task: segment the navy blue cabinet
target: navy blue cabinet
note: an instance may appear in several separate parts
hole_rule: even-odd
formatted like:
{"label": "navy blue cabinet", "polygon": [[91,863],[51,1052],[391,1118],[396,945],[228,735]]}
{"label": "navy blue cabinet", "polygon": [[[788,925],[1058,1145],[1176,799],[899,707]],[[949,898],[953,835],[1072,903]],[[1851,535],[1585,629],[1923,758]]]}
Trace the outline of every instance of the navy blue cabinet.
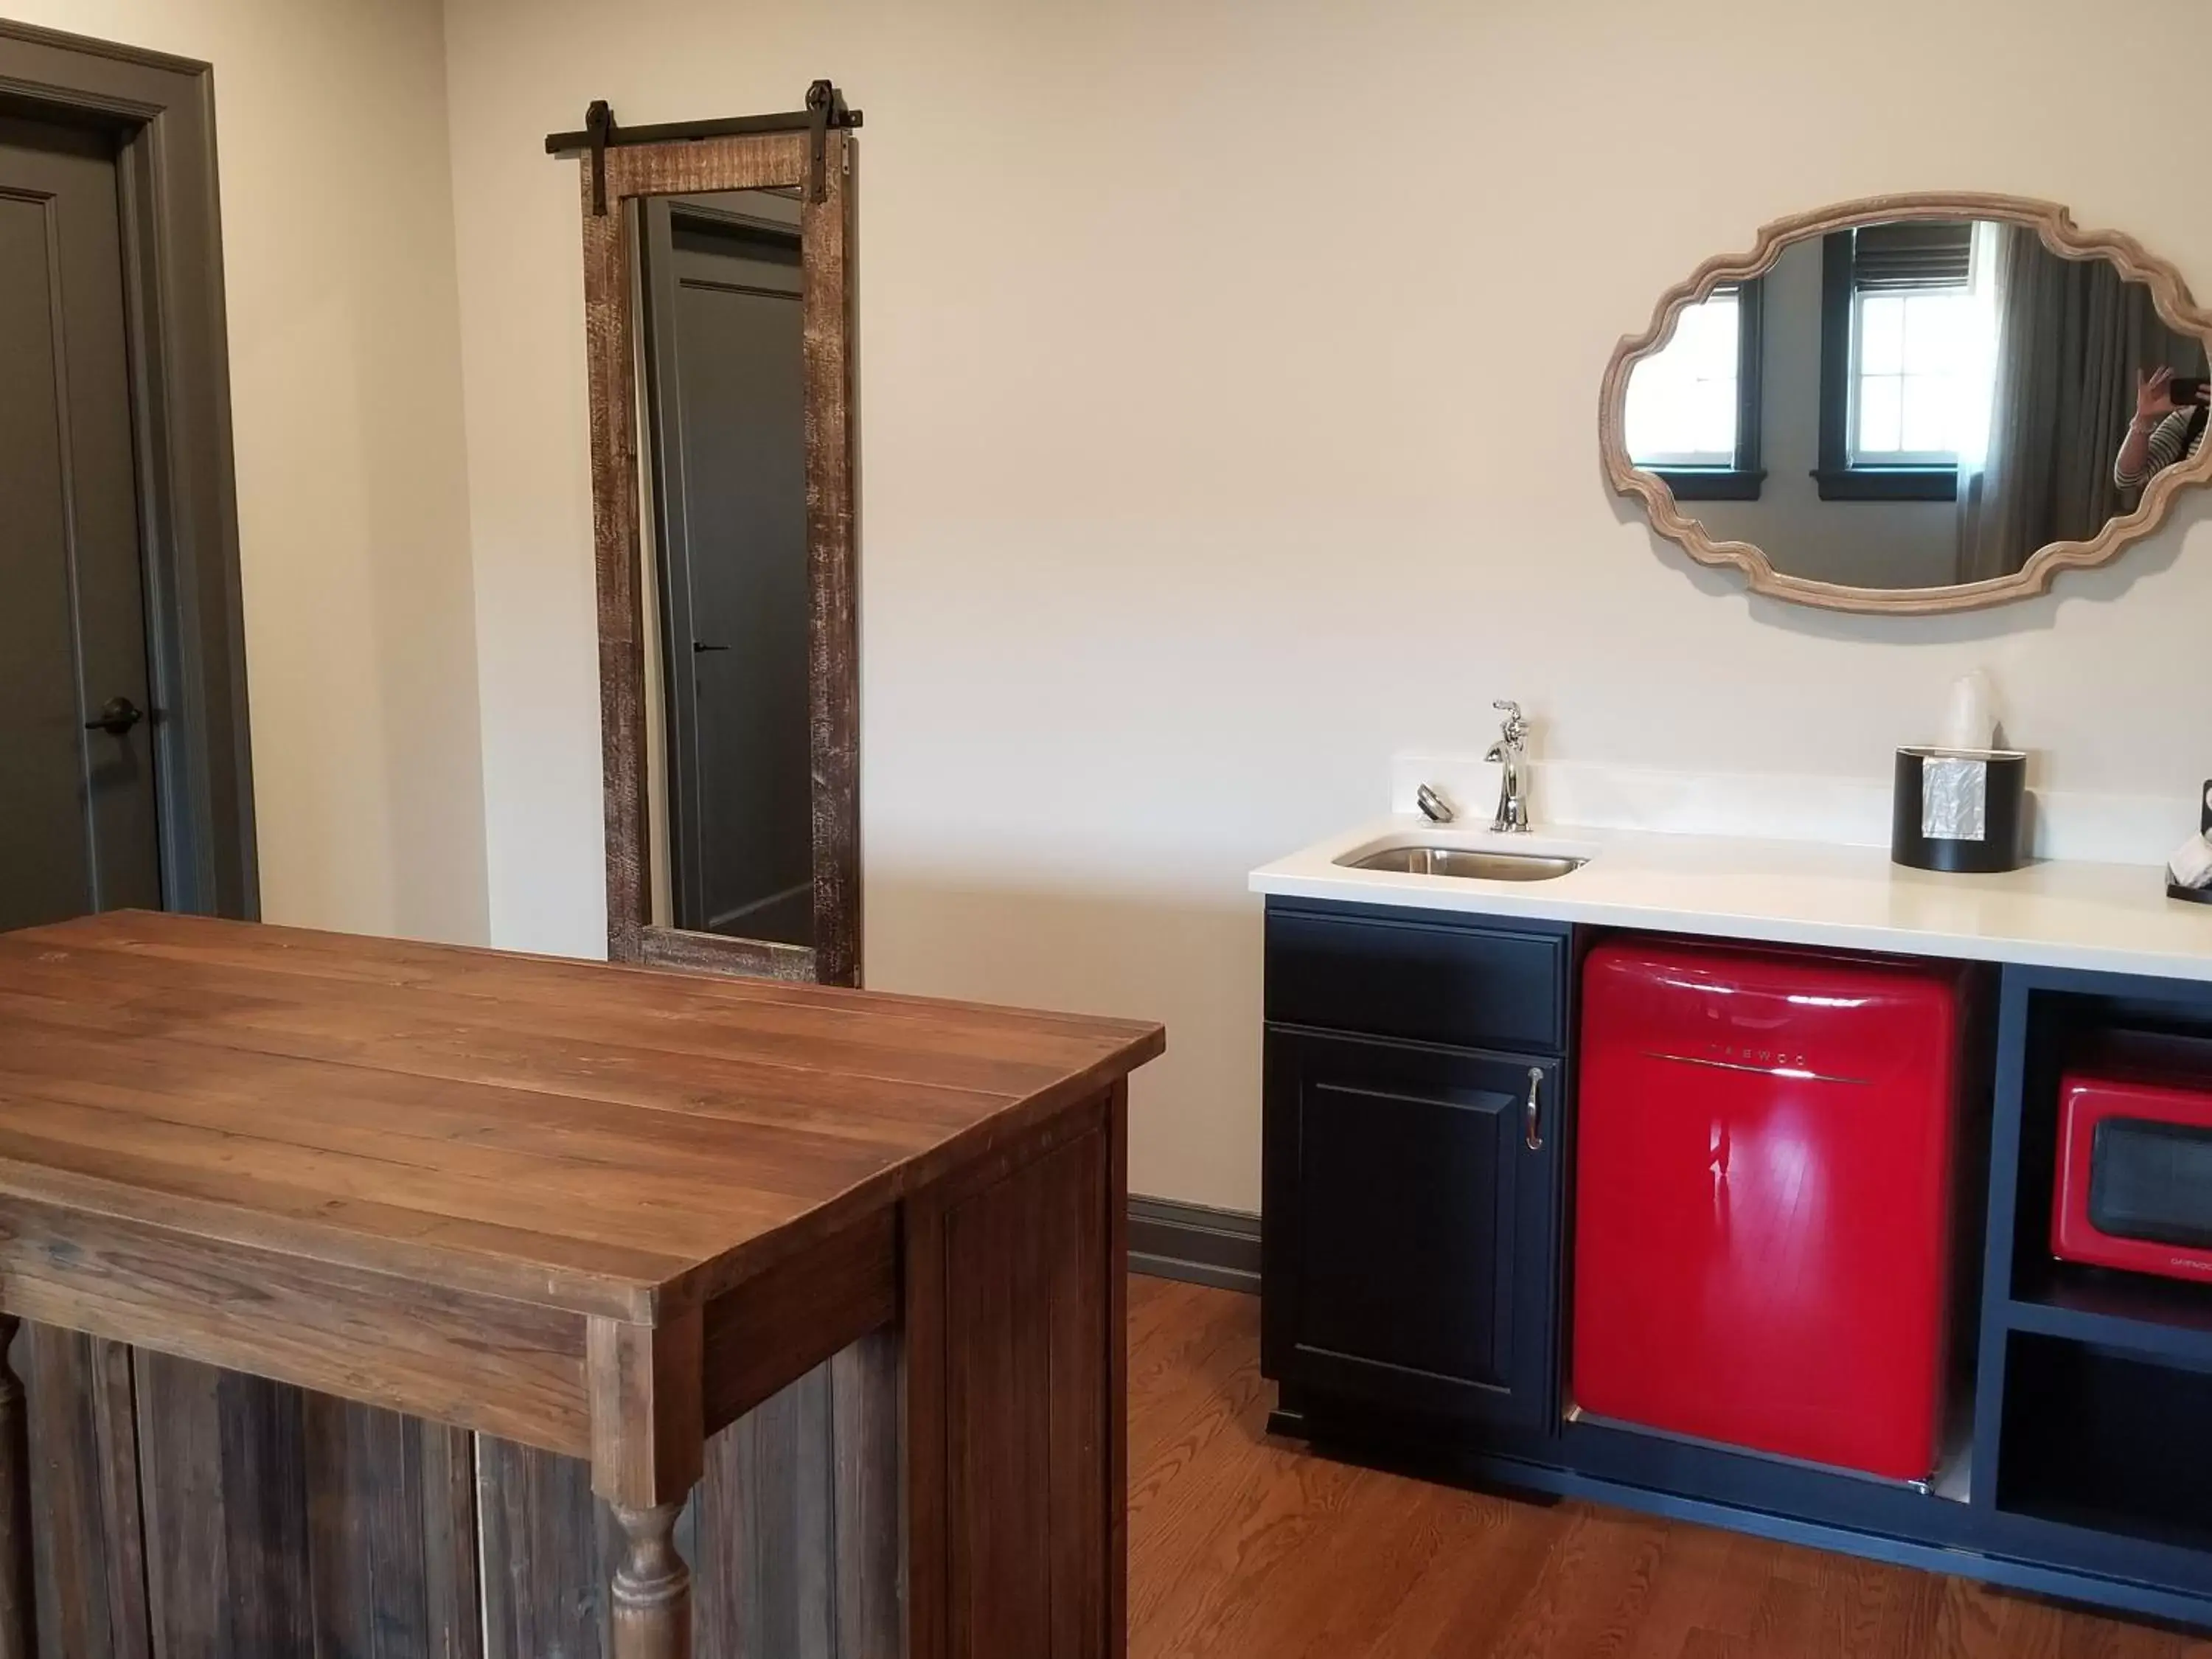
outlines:
{"label": "navy blue cabinet", "polygon": [[1387,1410],[1542,1432],[1557,1423],[1565,1010],[1565,932],[1340,908],[1324,914],[1279,904],[1269,910],[1264,1101],[1262,1371],[1281,1385],[1285,1406]]}
{"label": "navy blue cabinet", "polygon": [[1996,1030],[1975,1034],[1976,1068],[1994,1071],[1993,1144],[1963,1171],[1989,1191],[1987,1231],[1961,1240],[1986,1262],[1978,1342],[1961,1333],[1978,1373],[1972,1460],[1933,1492],[1583,1416],[1571,1409],[1563,1373],[1575,1115],[1572,971],[1583,943],[1565,924],[1274,898],[1267,917],[1261,1370],[1280,1389],[1274,1426],[1349,1455],[1512,1489],[1600,1499],[2212,1628],[2212,1287],[2055,1262],[2049,1244],[2059,1076],[2068,1055],[2106,1031],[2149,1030],[2212,1041],[2212,985],[2007,966]]}
{"label": "navy blue cabinet", "polygon": [[1267,1035],[1264,1367],[1297,1389],[1433,1414],[1539,1428],[1553,1397],[1556,1319],[1557,1060],[1510,1057],[1279,1028]]}

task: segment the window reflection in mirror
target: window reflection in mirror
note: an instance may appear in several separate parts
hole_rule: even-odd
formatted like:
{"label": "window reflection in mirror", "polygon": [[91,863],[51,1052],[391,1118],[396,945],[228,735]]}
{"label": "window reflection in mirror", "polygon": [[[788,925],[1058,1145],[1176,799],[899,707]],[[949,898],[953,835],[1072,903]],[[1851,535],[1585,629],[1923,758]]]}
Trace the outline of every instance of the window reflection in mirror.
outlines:
{"label": "window reflection in mirror", "polygon": [[2134,506],[2148,478],[2203,443],[2205,348],[2159,318],[2148,289],[2102,258],[2072,259],[2051,251],[2030,225],[1986,221],[1872,222],[1788,244],[1764,275],[1685,307],[1667,345],[1633,365],[1622,413],[1630,459],[1662,477],[1713,539],[1753,543],[1785,574],[1863,588],[1929,588],[2009,575],[2050,543],[2087,541]]}
{"label": "window reflection in mirror", "polygon": [[1962,459],[1983,453],[1994,385],[1996,243],[2004,227],[1962,223],[1875,224],[1849,234],[1848,264],[1839,282],[1847,296],[1840,319],[1847,372],[1840,396],[1844,431],[1844,466],[1858,471],[1911,466],[1957,470]]}
{"label": "window reflection in mirror", "polygon": [[1740,419],[1739,398],[1742,380],[1755,367],[1746,362],[1741,327],[1745,307],[1739,288],[1730,284],[1684,309],[1677,319],[1674,338],[1663,350],[1640,365],[1630,385],[1626,406],[1626,431],[1631,455],[1641,465],[1667,469],[1718,471],[1737,467],[1744,423]]}
{"label": "window reflection in mirror", "polygon": [[796,190],[757,190],[641,200],[635,222],[641,494],[647,514],[647,754],[656,924],[801,945],[813,943],[809,724],[809,606],[799,196]]}

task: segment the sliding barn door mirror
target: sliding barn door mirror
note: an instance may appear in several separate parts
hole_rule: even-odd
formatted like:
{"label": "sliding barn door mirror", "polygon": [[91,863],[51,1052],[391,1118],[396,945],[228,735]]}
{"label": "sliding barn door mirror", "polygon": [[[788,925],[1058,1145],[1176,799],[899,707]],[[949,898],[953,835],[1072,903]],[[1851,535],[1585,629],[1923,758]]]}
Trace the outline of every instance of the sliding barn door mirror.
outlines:
{"label": "sliding barn door mirror", "polygon": [[802,111],[680,125],[623,128],[595,103],[581,131],[551,136],[548,149],[580,159],[611,957],[845,985],[859,982],[857,699],[851,315],[854,142],[860,118],[828,82],[816,82]]}

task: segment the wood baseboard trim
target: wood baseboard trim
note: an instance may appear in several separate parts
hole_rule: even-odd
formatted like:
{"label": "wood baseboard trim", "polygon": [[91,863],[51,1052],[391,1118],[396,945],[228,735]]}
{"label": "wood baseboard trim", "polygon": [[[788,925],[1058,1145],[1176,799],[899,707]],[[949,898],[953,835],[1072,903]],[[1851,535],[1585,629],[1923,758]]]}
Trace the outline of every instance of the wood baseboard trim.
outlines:
{"label": "wood baseboard trim", "polygon": [[1128,1200],[1129,1272],[1255,1295],[1260,1291],[1261,1217],[1247,1212],[1133,1194]]}

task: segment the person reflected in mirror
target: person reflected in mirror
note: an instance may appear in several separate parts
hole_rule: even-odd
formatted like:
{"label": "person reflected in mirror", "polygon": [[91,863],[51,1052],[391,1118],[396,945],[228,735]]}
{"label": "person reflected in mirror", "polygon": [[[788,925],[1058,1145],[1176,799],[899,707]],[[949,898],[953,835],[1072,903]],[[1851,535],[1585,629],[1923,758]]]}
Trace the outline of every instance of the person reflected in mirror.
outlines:
{"label": "person reflected in mirror", "polygon": [[2172,368],[2162,367],[2146,375],[2138,374],[2135,413],[2114,464],[2113,480],[2122,489],[2138,489],[2166,467],[2186,457],[2194,459],[2203,446],[2212,398],[2212,385],[2199,378],[2178,386]]}

